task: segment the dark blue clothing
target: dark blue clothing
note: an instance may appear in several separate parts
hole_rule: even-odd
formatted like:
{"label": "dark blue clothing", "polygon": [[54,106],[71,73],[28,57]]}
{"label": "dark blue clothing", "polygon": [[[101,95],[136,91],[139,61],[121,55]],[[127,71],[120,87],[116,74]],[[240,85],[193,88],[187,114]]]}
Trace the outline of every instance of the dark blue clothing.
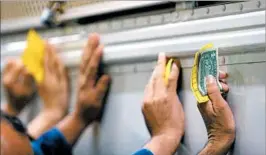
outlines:
{"label": "dark blue clothing", "polygon": [[[64,136],[57,128],[54,128],[45,133],[40,137],[38,139],[31,142],[32,148],[34,152],[34,155],[71,155],[72,153],[72,149],[71,145],[67,142]],[[153,153],[147,149],[142,149],[132,154],[135,155],[153,155]]]}
{"label": "dark blue clothing", "polygon": [[72,147],[66,140],[64,136],[57,128],[53,128],[42,135],[38,139],[31,142],[31,145],[34,152],[34,155],[71,155],[72,153]]}
{"label": "dark blue clothing", "polygon": [[134,155],[153,155],[153,154],[150,150],[146,149],[142,149],[138,151],[133,154]]}
{"label": "dark blue clothing", "polygon": [[[42,135],[36,140],[32,139],[28,134],[30,141],[31,139],[31,144],[34,154],[35,155],[72,155],[72,147],[67,141],[64,136],[57,128],[53,128]],[[11,116],[5,113],[1,110],[0,112],[1,116],[1,118],[5,119],[13,125],[14,129],[18,130],[17,131],[27,135],[26,130],[26,129],[22,123],[17,117]],[[133,154],[134,155],[153,155],[153,153],[147,149],[142,149]]]}

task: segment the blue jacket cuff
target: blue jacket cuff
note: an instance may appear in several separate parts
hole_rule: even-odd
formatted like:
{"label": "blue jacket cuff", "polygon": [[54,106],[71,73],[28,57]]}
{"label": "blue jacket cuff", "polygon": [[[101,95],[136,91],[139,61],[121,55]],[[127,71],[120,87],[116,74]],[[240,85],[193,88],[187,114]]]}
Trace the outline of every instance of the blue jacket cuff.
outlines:
{"label": "blue jacket cuff", "polygon": [[146,149],[144,149],[144,148],[134,153],[133,155],[153,155],[153,154],[150,150]]}
{"label": "blue jacket cuff", "polygon": [[53,128],[45,133],[36,140],[31,142],[32,148],[34,152],[34,155],[45,155],[58,154],[71,155],[72,149],[71,145],[68,143],[64,136],[57,128]]}

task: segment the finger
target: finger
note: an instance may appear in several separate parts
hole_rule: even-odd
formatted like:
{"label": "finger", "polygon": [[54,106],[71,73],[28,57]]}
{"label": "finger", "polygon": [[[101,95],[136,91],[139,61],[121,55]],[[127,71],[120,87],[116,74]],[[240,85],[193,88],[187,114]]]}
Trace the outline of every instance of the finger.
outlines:
{"label": "finger", "polygon": [[6,63],[3,70],[2,74],[2,78],[1,83],[2,81],[5,86],[6,87],[8,87],[10,84],[10,72],[15,65],[15,63],[16,59],[12,58],[9,59],[8,60],[7,58]]}
{"label": "finger", "polygon": [[222,97],[219,89],[217,85],[216,80],[213,76],[209,75],[207,78],[207,89],[208,95],[210,99],[215,106],[223,106],[224,102],[225,104],[223,97]]}
{"label": "finger", "polygon": [[13,77],[12,73],[12,69],[13,71],[16,64],[16,59],[8,59],[3,72],[3,85],[4,83],[5,87],[9,87],[12,83],[12,79],[11,78]]}
{"label": "finger", "polygon": [[14,66],[10,71],[10,76],[12,76],[12,79],[15,80],[11,82],[16,82],[19,78],[21,74],[22,70],[23,72],[24,66],[23,62],[19,59],[20,60],[15,61],[15,65]]}
{"label": "finger", "polygon": [[228,74],[225,72],[220,70],[219,73],[219,79],[224,79],[228,77]]}
{"label": "finger", "polygon": [[171,72],[168,79],[168,90],[172,92],[175,92],[177,87],[177,83],[179,75],[179,70],[176,64],[174,62],[172,66]]}
{"label": "finger", "polygon": [[221,81],[221,85],[224,92],[228,92],[229,90],[229,86],[226,84],[222,82]]}
{"label": "finger", "polygon": [[158,70],[154,73],[156,73],[155,76],[159,79],[163,81],[165,70],[166,62],[166,58],[165,53],[159,53],[158,58],[157,65],[156,69]]}
{"label": "finger", "polygon": [[84,73],[88,76],[86,77],[91,77],[89,78],[95,80],[97,72],[99,65],[102,55],[103,45],[101,45],[97,47],[97,50],[96,48],[94,53],[93,51],[93,54],[88,66],[86,68],[86,73]]}
{"label": "finger", "polygon": [[65,78],[65,76],[66,72],[65,74],[66,70],[65,67],[63,63],[57,54],[55,52],[55,60],[56,74],[59,80],[64,80]]}
{"label": "finger", "polygon": [[58,57],[56,48],[53,46],[51,46],[51,61],[53,68],[52,69],[52,73],[56,75],[55,76],[58,78],[56,79],[60,79],[59,64],[59,58]]}
{"label": "finger", "polygon": [[102,76],[101,76],[96,85],[97,95],[98,93],[98,99],[101,100],[102,100],[107,90],[110,79],[108,75],[104,75]]}
{"label": "finger", "polygon": [[65,81],[64,79],[64,84],[66,87],[69,93],[70,93],[70,85],[69,80],[70,82],[70,77],[68,73],[69,73],[68,69],[66,68],[64,68],[64,77]]}
{"label": "finger", "polygon": [[93,53],[94,52],[96,47],[98,47],[99,43],[99,35],[96,33],[94,33],[89,36],[88,41],[84,49],[84,51],[82,57],[82,62],[80,67],[80,71],[83,73],[84,73],[89,62]]}
{"label": "finger", "polygon": [[152,82],[147,84],[144,91],[144,100],[143,98],[144,102],[142,103],[144,103],[151,100],[153,98],[154,92],[154,83],[152,80]]}
{"label": "finger", "polygon": [[48,42],[46,42],[45,55],[45,62],[44,60],[45,64],[44,62],[45,70],[45,74],[49,74],[53,72],[53,63],[51,62],[53,62],[52,58],[53,60],[52,56],[53,58],[51,46]]}
{"label": "finger", "polygon": [[5,75],[7,75],[12,67],[14,67],[16,60],[17,59],[11,58],[10,58],[6,60],[6,65],[5,63],[4,69],[2,74]]}
{"label": "finger", "polygon": [[50,51],[49,46],[47,42],[45,42],[45,47],[44,52],[45,50],[44,55],[44,63],[43,61],[44,70],[45,74],[47,72],[49,72],[49,68],[48,63],[49,65],[49,51],[48,51],[49,49]]}
{"label": "finger", "polygon": [[155,84],[154,85],[153,87],[154,89],[154,93],[157,94],[165,93],[166,89],[166,87],[164,79],[165,70],[166,58],[164,53],[160,53],[158,56],[157,64],[154,70],[150,81]]}
{"label": "finger", "polygon": [[153,71],[150,77],[149,82],[150,83],[151,83],[156,80],[155,79],[157,73],[156,73],[158,69],[158,68],[159,67],[155,66]]}
{"label": "finger", "polygon": [[57,71],[58,69],[58,74],[59,80],[65,81],[66,79],[66,69],[63,63],[60,59],[60,58],[57,57],[57,59],[58,65],[57,63],[58,68]]}

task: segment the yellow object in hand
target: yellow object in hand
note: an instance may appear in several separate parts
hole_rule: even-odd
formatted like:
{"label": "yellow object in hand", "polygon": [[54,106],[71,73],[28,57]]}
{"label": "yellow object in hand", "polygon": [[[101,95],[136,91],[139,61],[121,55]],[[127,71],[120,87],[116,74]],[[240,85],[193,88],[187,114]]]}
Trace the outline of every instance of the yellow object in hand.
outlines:
{"label": "yellow object in hand", "polygon": [[44,55],[45,43],[39,35],[34,30],[30,30],[28,33],[27,38],[27,46],[22,55],[22,60],[24,64],[27,69],[33,76],[37,83],[41,83],[43,81],[44,75],[44,65],[43,67]]}
{"label": "yellow object in hand", "polygon": [[172,65],[174,61],[173,59],[170,59],[167,64],[166,67],[165,72],[165,76],[164,79],[167,86],[168,84],[168,79],[170,75],[171,71]]}
{"label": "yellow object in hand", "polygon": [[207,102],[208,100],[209,102],[209,98],[208,95],[202,95],[199,90],[198,85],[198,73],[199,67],[198,69],[199,62],[199,58],[200,60],[199,56],[201,52],[207,49],[212,48],[213,48],[213,44],[209,43],[210,44],[207,44],[200,49],[200,50],[196,52],[194,60],[194,64],[192,68],[191,77],[191,89],[194,95],[195,96],[198,103],[198,104]]}

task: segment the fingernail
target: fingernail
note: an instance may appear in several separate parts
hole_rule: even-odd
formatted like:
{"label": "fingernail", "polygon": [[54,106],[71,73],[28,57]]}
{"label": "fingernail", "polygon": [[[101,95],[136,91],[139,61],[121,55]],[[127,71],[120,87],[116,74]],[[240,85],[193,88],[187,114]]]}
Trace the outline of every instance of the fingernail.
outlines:
{"label": "fingernail", "polygon": [[220,72],[219,70],[220,74],[226,74],[226,72],[222,71],[221,69]]}
{"label": "fingernail", "polygon": [[215,83],[215,79],[212,75],[208,75],[206,78],[207,85],[208,84],[210,84]]}
{"label": "fingernail", "polygon": [[164,57],[165,55],[165,53],[164,52],[160,52],[159,55],[159,57]]}
{"label": "fingernail", "polygon": [[172,71],[173,69],[177,70],[177,66],[176,63],[173,63],[172,66]]}

